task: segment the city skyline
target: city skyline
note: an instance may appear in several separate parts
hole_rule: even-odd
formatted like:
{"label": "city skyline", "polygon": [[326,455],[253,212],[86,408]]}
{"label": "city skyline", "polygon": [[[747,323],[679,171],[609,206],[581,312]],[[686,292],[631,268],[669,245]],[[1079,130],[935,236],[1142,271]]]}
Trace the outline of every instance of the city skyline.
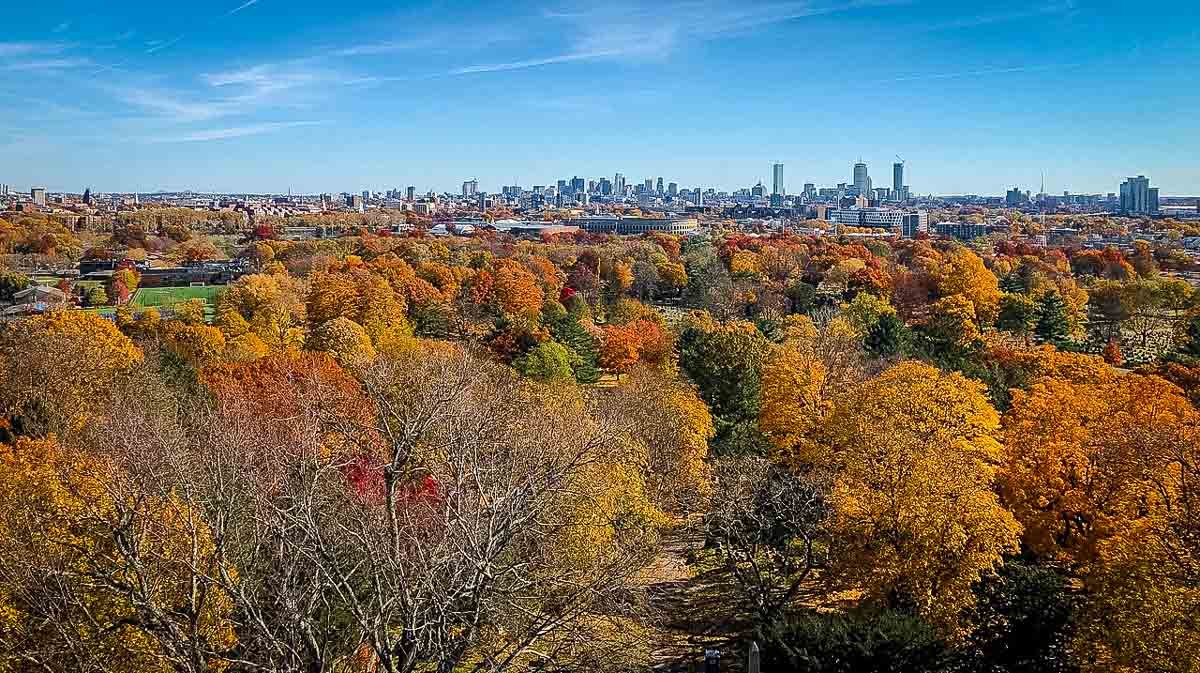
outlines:
{"label": "city skyline", "polygon": [[[905,158],[905,182],[921,194],[1001,194],[1014,184],[1036,189],[1044,170],[1048,192],[1111,193],[1130,175],[1152,175],[1165,196],[1200,192],[1200,168],[1177,150],[1200,139],[1186,113],[1199,99],[1193,87],[1181,87],[1200,62],[1191,6],[1181,2],[1134,7],[1081,0],[1060,0],[999,8],[966,7],[941,0],[870,0],[843,2],[706,3],[703,13],[683,1],[645,5],[413,5],[369,1],[338,8],[336,15],[316,1],[232,0],[161,15],[146,1],[101,9],[75,0],[11,7],[9,29],[0,45],[0,152],[6,157],[0,181],[70,192],[88,186],[111,191],[302,192],[380,190],[411,184],[443,192],[473,176],[483,185],[532,184],[558,176],[669,176],[679,184],[730,190],[759,181],[772,186],[771,163],[786,164],[784,190],[796,194],[805,182],[829,185],[851,181],[846,169],[861,153],[877,186],[888,185],[895,154]],[[1144,93],[1118,97],[1117,86]]]}

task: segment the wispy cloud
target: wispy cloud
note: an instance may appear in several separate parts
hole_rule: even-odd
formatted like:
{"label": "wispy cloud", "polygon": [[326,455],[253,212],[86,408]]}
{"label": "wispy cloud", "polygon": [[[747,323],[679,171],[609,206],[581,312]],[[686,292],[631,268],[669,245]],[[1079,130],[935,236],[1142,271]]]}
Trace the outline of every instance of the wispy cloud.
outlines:
{"label": "wispy cloud", "polygon": [[452,70],[449,74],[458,75],[477,73],[483,73],[516,70],[541,66],[600,58],[606,56],[613,56],[622,53],[615,51],[610,52],[580,52],[563,54],[551,57],[476,65],[468,66]]}
{"label": "wispy cloud", "polygon": [[244,86],[256,95],[263,95],[294,88],[312,85],[325,80],[334,79],[333,74],[323,68],[318,67],[307,61],[300,60],[281,64],[265,63],[239,69],[203,74],[202,78],[209,86],[222,88]]}
{"label": "wispy cloud", "polygon": [[0,69],[11,71],[58,71],[95,65],[89,58],[50,58],[48,59],[37,59],[17,61],[3,64]]}
{"label": "wispy cloud", "polygon": [[201,130],[178,135],[153,138],[150,142],[161,143],[177,143],[200,142],[252,136],[282,131],[288,129],[322,124],[327,122],[319,121],[292,121],[290,122],[277,122]]}
{"label": "wispy cloud", "polygon": [[329,55],[343,57],[375,56],[413,51],[446,53],[485,49],[503,43],[519,41],[527,37],[524,31],[516,26],[498,25],[491,24],[485,29],[475,29],[456,25],[453,29],[435,27],[416,36],[357,44],[348,47],[332,50]]}
{"label": "wispy cloud", "polygon": [[302,60],[279,63],[266,63],[243,68],[202,74],[199,79],[204,86],[198,89],[168,89],[152,86],[126,86],[109,89],[121,101],[141,108],[171,122],[190,123],[251,114],[267,109],[304,108],[321,83],[340,82],[345,78],[339,73]]}
{"label": "wispy cloud", "polygon": [[1079,63],[1065,63],[1063,64],[1041,64],[991,68],[963,71],[928,73],[919,73],[865,82],[867,84],[877,84],[964,78],[991,75],[1009,74],[1060,70],[1081,67]]}
{"label": "wispy cloud", "polygon": [[194,122],[205,121],[241,113],[246,111],[246,107],[227,100],[188,100],[167,92],[141,88],[130,88],[116,92],[119,98],[125,102],[142,108],[176,122]]}
{"label": "wispy cloud", "polygon": [[155,40],[148,43],[148,47],[145,51],[146,54],[153,54],[176,44],[183,40],[186,36],[181,34],[173,38],[164,41],[160,40]]}
{"label": "wispy cloud", "polygon": [[920,28],[925,31],[958,30],[996,24],[1017,22],[1051,15],[1068,14],[1076,10],[1076,4],[1074,0],[1068,0],[1061,2],[1053,2],[1010,11],[986,13],[941,21],[933,22]]}
{"label": "wispy cloud", "polygon": [[774,24],[865,8],[902,4],[908,4],[911,0],[853,0],[848,2],[826,3],[803,1],[775,2],[763,5],[751,5],[724,0],[716,3],[693,0],[681,0],[666,5],[568,9],[544,12],[543,17],[554,22],[569,24],[568,29],[557,31],[574,37],[567,50],[549,56],[471,65],[451,70],[446,74],[457,75],[524,69],[564,63],[617,58],[663,59],[684,45],[735,36]]}
{"label": "wispy cloud", "polygon": [[60,23],[52,29],[52,33],[61,33],[69,30],[72,24],[70,21],[65,21]]}
{"label": "wispy cloud", "polygon": [[0,42],[0,58],[23,57],[38,54],[53,54],[60,53],[66,50],[70,45],[59,42]]}
{"label": "wispy cloud", "polygon": [[93,65],[89,58],[71,56],[68,51],[74,46],[63,42],[0,42],[0,71],[31,71],[52,72]]}
{"label": "wispy cloud", "polygon": [[246,0],[242,4],[231,10],[225,15],[228,16],[235,14],[252,6],[258,3],[260,0]]}

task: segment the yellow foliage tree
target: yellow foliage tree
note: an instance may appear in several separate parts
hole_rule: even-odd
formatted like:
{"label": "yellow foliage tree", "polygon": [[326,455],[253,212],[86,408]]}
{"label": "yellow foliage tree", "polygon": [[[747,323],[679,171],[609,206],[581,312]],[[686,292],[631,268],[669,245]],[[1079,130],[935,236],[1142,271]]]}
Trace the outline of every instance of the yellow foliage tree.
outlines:
{"label": "yellow foliage tree", "polygon": [[836,402],[822,429],[822,450],[813,455],[815,466],[834,472],[833,505],[835,576],[863,593],[866,600],[876,603],[903,602],[951,632],[962,610],[973,603],[972,584],[999,565],[1004,554],[1015,552],[1021,527],[1000,504],[991,487],[995,471],[1004,451],[995,436],[1000,420],[984,396],[983,386],[956,374],[945,374],[925,364],[905,362],[858,386]]}
{"label": "yellow foliage tree", "polygon": [[[183,670],[222,670],[235,638],[230,618],[232,603],[220,589],[196,576],[213,571],[213,545],[208,531],[183,502],[123,489],[130,482],[111,463],[60,447],[54,440],[21,440],[0,449],[0,567],[0,671],[42,670],[60,672],[99,670],[126,673],[153,673]],[[29,660],[40,665],[25,669]]]}
{"label": "yellow foliage tree", "polygon": [[1098,383],[1077,383],[1049,378],[1037,383],[1027,392],[1015,391],[1012,408],[1004,418],[1004,435],[1010,453],[997,485],[1005,502],[1025,528],[1024,541],[1033,551],[1045,557],[1082,565],[1093,560],[1101,542],[1121,532],[1145,513],[1147,499],[1154,493],[1154,477],[1160,473],[1172,448],[1196,441],[1197,413],[1179,389],[1164,380],[1151,376],[1129,375]]}
{"label": "yellow foliage tree", "polygon": [[944,255],[934,270],[934,277],[938,295],[944,297],[959,295],[968,300],[972,305],[979,322],[984,325],[990,325],[994,323],[998,314],[1001,295],[997,278],[984,264],[983,259],[966,247],[958,247]]}
{"label": "yellow foliage tree", "polygon": [[111,322],[94,314],[74,311],[56,311],[17,322],[0,337],[0,400],[8,414],[21,417],[27,433],[51,432],[66,433],[80,429],[87,419],[104,409],[110,388],[115,379],[143,360],[142,352]]}

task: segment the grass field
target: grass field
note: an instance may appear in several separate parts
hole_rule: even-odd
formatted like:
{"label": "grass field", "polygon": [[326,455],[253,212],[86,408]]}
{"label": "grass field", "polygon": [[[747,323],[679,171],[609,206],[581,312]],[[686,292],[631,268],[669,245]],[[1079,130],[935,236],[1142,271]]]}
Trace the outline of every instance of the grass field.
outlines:
{"label": "grass field", "polygon": [[226,286],[201,286],[194,287],[141,288],[137,290],[130,302],[130,307],[139,308],[160,307],[188,301],[192,299],[201,299],[211,306],[217,296]]}

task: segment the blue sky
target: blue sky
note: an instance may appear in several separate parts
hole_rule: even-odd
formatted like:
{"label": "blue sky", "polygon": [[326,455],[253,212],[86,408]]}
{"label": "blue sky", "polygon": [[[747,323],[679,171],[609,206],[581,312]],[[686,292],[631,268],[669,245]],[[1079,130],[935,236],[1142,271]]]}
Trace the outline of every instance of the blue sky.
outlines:
{"label": "blue sky", "polygon": [[1144,173],[1166,194],[1200,194],[1200,15],[1195,2],[1056,0],[1002,3],[935,0],[820,0],[513,3],[238,0],[187,2],[45,0],[11,4],[0,43],[0,181],[22,190],[35,183],[56,190],[158,190],[338,192],[399,187],[452,190],[472,176],[489,192],[505,184],[540,185],[561,177],[624,174],[632,181],[661,175],[682,185],[730,189],[770,179],[770,162],[783,160],[788,189],[850,181],[852,163],[862,156],[878,185],[888,184],[895,155],[907,160],[909,183],[917,193],[1000,193],[1011,185],[1037,190],[1041,170],[1049,192],[1111,192],[1125,175]]}

